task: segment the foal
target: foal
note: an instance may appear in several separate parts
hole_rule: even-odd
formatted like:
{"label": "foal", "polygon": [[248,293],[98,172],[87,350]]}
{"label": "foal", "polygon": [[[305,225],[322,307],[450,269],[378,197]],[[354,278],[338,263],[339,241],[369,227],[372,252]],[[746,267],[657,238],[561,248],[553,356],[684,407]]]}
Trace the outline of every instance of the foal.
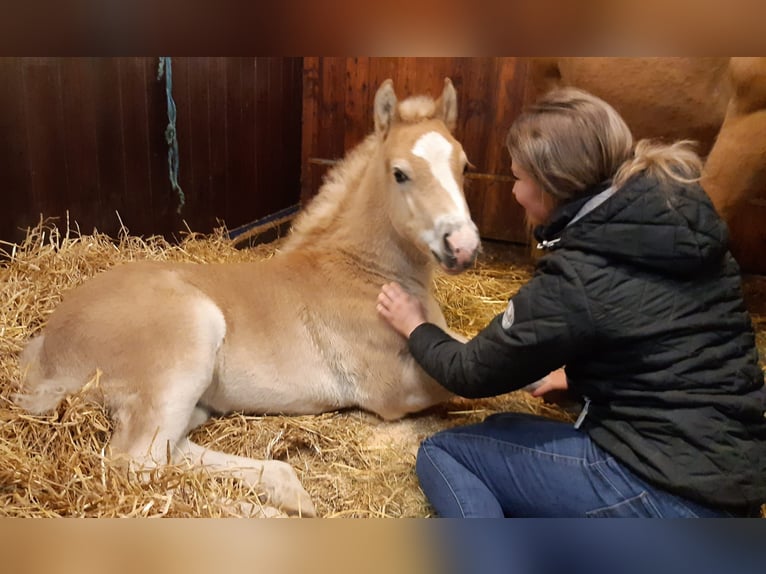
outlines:
{"label": "foal", "polygon": [[216,469],[228,469],[247,484],[265,489],[267,504],[289,514],[314,515],[314,505],[290,465],[276,460],[259,461],[205,449],[186,438],[189,431],[214,415],[237,411],[258,414],[310,414],[350,407],[365,409],[387,419],[396,419],[444,400],[449,395],[414,363],[403,340],[377,316],[374,300],[382,283],[397,281],[422,300],[432,322],[446,326],[432,291],[432,272],[436,263],[449,273],[457,273],[472,265],[481,243],[463,194],[463,174],[468,162],[462,147],[451,134],[457,115],[456,91],[448,78],[437,101],[421,95],[399,102],[389,79],[376,92],[374,111],[375,130],[331,172],[316,198],[299,217],[281,252],[263,262],[210,264],[143,262],[123,264],[90,279],[68,294],[37,337],[31,340],[20,358],[27,379],[17,403],[36,413],[53,410],[66,394],[78,391],[97,370],[101,372],[99,391],[92,396],[110,411],[115,426],[109,446],[113,455],[127,457],[137,469],[164,464],[169,452],[174,460]]}

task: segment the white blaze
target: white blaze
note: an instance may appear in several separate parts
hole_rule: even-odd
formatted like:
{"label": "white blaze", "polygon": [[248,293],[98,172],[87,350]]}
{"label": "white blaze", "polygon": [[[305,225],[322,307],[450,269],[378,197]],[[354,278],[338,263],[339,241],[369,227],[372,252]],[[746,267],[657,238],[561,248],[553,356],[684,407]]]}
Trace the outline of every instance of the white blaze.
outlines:
{"label": "white blaze", "polygon": [[450,159],[453,147],[451,143],[443,136],[436,132],[429,132],[419,137],[412,150],[413,154],[424,159],[429,165],[431,172],[440,184],[449,194],[458,210],[462,211],[464,215],[468,216],[468,207],[450,168]]}

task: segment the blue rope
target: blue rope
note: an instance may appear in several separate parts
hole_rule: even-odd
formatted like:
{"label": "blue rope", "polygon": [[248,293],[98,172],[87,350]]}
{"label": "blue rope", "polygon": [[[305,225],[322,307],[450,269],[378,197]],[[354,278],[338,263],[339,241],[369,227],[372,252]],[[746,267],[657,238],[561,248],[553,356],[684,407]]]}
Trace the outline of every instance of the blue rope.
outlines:
{"label": "blue rope", "polygon": [[168,152],[169,177],[173,188],[177,193],[179,197],[179,204],[177,209],[177,213],[181,213],[182,208],[185,203],[185,196],[178,182],[179,166],[179,157],[176,126],[176,107],[172,95],[172,63],[170,57],[159,57],[158,78],[159,81],[165,73],[168,123],[165,133],[165,137],[169,147]]}

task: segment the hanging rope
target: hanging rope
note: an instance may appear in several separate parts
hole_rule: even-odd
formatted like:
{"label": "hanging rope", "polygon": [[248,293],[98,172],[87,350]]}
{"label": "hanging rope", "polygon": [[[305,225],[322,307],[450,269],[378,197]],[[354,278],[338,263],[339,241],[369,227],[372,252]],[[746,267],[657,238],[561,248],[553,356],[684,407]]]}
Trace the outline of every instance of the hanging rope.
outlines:
{"label": "hanging rope", "polygon": [[168,156],[169,176],[173,189],[177,192],[179,199],[179,204],[177,209],[177,213],[181,213],[182,208],[185,203],[185,196],[178,182],[179,166],[179,157],[176,126],[176,107],[172,95],[172,63],[170,57],[160,57],[159,60],[157,80],[160,80],[165,75],[167,105],[168,124],[165,133],[165,137],[168,144]]}

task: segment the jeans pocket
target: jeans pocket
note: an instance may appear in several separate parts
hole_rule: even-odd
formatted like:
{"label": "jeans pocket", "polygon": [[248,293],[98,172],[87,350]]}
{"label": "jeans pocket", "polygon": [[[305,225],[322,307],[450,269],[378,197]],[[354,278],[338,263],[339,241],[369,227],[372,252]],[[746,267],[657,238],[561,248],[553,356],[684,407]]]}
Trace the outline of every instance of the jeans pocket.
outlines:
{"label": "jeans pocket", "polygon": [[608,506],[602,507],[586,512],[586,517],[591,518],[626,518],[630,517],[649,518],[662,518],[661,514],[650,500],[647,492],[643,491],[638,495]]}

